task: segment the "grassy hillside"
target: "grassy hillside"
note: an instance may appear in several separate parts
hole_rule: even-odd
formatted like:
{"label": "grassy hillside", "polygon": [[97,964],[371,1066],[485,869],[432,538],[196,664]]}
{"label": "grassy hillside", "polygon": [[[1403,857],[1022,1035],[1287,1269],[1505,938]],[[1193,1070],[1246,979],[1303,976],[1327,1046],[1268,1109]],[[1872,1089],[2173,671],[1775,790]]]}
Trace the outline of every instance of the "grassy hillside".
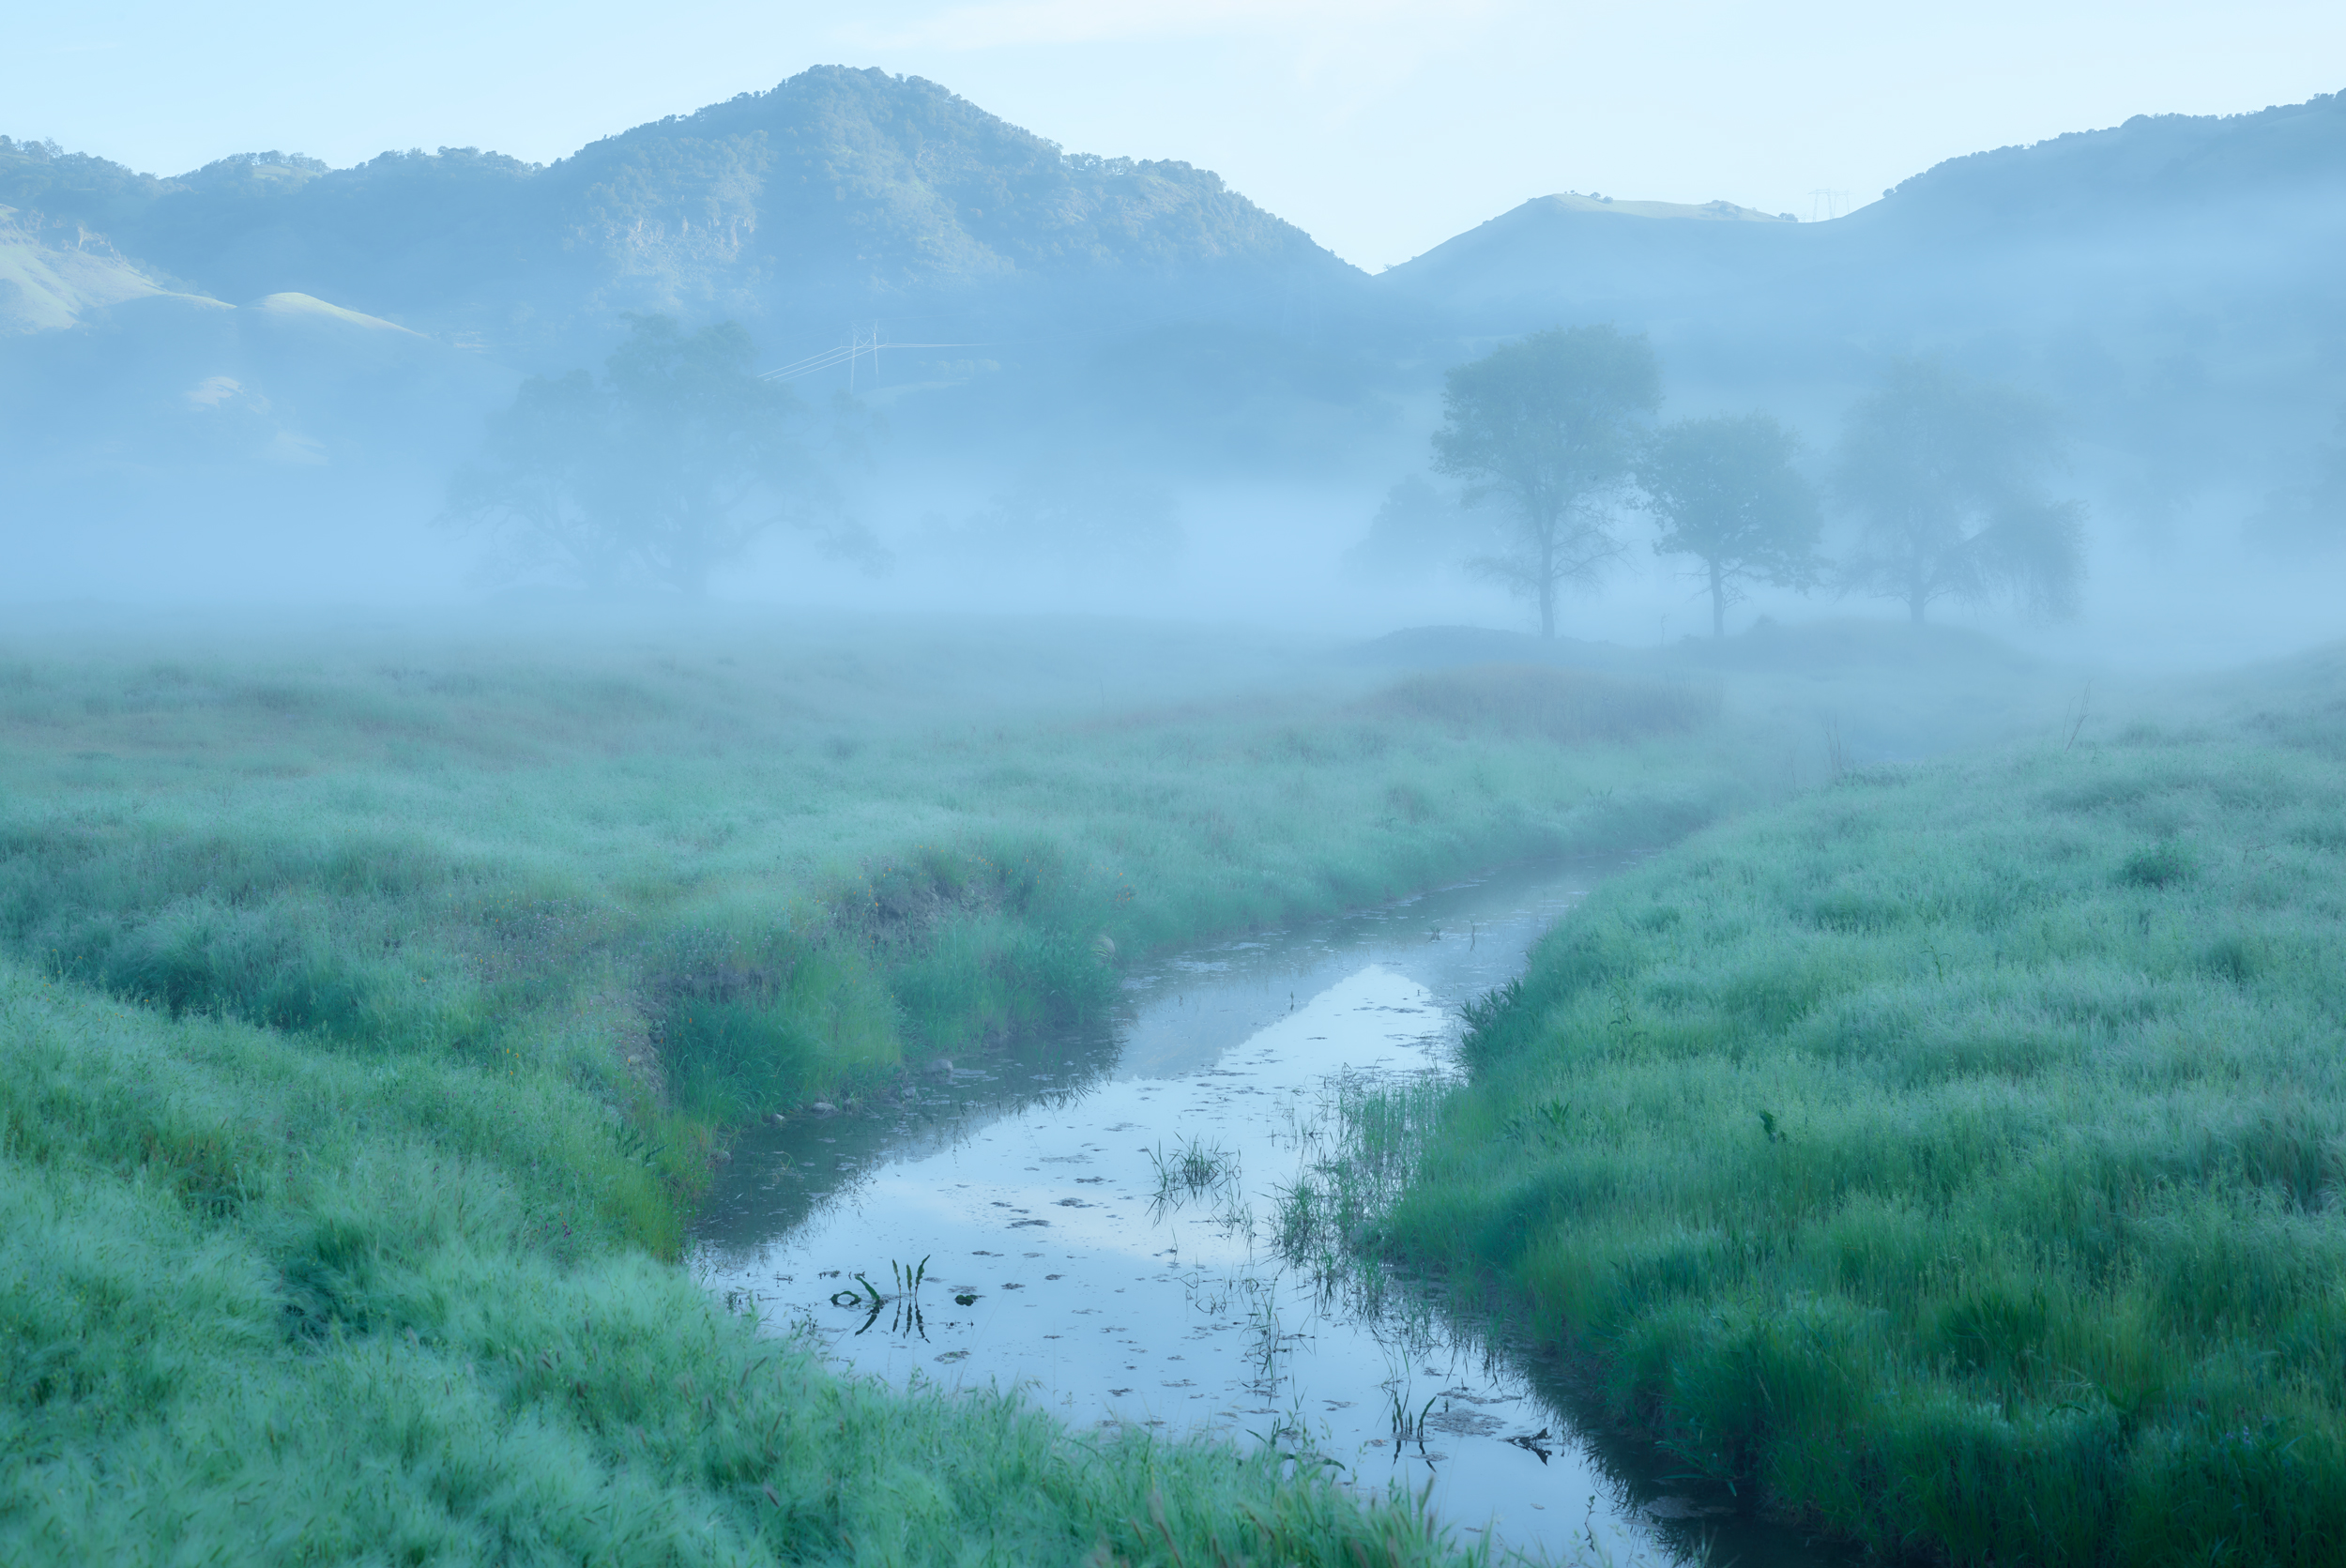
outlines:
{"label": "grassy hillside", "polygon": [[[249,647],[202,659],[120,652],[12,662],[0,695],[0,948],[58,980],[185,1015],[232,1016],[340,1050],[549,1077],[602,1104],[611,1126],[631,1123],[678,1194],[694,1190],[711,1129],[888,1081],[906,1059],[1104,1005],[1117,984],[1110,954],[1357,903],[1531,853],[1668,838],[1752,790],[1734,775],[1737,738],[1674,690],[1547,672],[1497,695],[1455,677],[1383,696],[1336,688],[1271,696],[1232,689],[1244,654],[1185,704],[1150,662],[1205,657],[1203,647],[1085,638],[886,640],[655,637],[632,648],[406,641]],[[646,1215],[640,1239],[663,1251],[672,1233]]]}
{"label": "grassy hillside", "polygon": [[835,1379],[796,1345],[761,1337],[629,1243],[646,1174],[616,1150],[590,1105],[552,1078],[421,1053],[347,1052],[236,1023],[182,1019],[76,993],[11,960],[0,966],[0,1561],[15,1564],[315,1563],[571,1564],[1246,1562],[1440,1562],[1455,1558],[1406,1504],[1367,1505],[1273,1454],[1070,1433],[1005,1394],[893,1393]]}
{"label": "grassy hillside", "polygon": [[1423,677],[1400,693],[1334,679],[1289,649],[1123,629],[691,633],[639,628],[593,639],[487,642],[420,634],[46,643],[0,670],[0,1354],[9,1394],[0,1405],[0,1562],[1429,1562],[1452,1557],[1408,1506],[1367,1506],[1273,1455],[1069,1433],[1006,1396],[898,1395],[837,1381],[793,1345],[756,1336],[667,1264],[712,1149],[739,1120],[828,1094],[884,1092],[908,1058],[1106,1002],[1120,956],[1223,929],[1358,903],[1515,855],[1665,838],[1751,794],[1714,702],[1675,688],[1552,671]]}
{"label": "grassy hillside", "polygon": [[1384,1223],[1389,1244],[1494,1282],[1548,1341],[1582,1354],[1594,1397],[1701,1477],[1878,1547],[1974,1563],[2331,1562],[2346,1529],[2346,1255],[2337,1220],[2346,1172],[2346,660],[2334,656],[2269,677],[2222,719],[2034,746],[1963,762],[1856,772],[1798,802],[1701,834],[1601,891],[1537,951],[1530,975],[1477,1014],[1464,1090],[1363,1113],[1373,1154],[1388,1163],[1420,1126],[1415,1183]]}

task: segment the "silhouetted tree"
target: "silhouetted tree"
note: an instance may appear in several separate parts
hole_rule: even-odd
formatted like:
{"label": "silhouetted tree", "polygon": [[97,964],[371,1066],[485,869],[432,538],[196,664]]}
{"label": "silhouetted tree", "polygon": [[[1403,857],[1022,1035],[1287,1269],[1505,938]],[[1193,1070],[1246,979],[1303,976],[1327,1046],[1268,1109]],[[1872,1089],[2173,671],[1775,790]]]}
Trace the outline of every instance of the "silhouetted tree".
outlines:
{"label": "silhouetted tree", "polygon": [[479,529],[494,537],[507,570],[518,573],[549,567],[598,590],[613,588],[628,574],[632,555],[623,520],[615,507],[608,480],[614,419],[610,398],[586,371],[575,371],[560,378],[532,377],[521,384],[511,407],[491,418],[482,449],[476,459],[458,469],[449,484],[442,522]]}
{"label": "silhouetted tree", "polygon": [[1345,554],[1346,570],[1356,576],[1374,578],[1420,577],[1455,562],[1461,536],[1472,537],[1478,523],[1481,534],[1490,534],[1486,520],[1463,513],[1457,494],[1437,487],[1422,476],[1412,474],[1393,484],[1372,519],[1366,535]]}
{"label": "silhouetted tree", "polygon": [[793,432],[803,408],[788,389],[755,375],[749,335],[729,321],[686,335],[671,319],[638,317],[598,382],[584,372],[525,382],[511,407],[493,419],[483,451],[450,480],[444,519],[497,535],[515,569],[559,571],[597,588],[637,579],[698,596],[717,570],[739,560],[758,536],[785,521],[817,530],[834,554],[869,554],[869,539],[837,518],[824,473]]}
{"label": "silhouetted tree", "polygon": [[1679,420],[1657,433],[1638,467],[1638,482],[1662,530],[1654,547],[1658,554],[1693,556],[1702,562],[1712,606],[1714,637],[1723,635],[1727,604],[1740,597],[1739,585],[1752,580],[1790,587],[1808,587],[1819,575],[1815,549],[1820,520],[1815,489],[1792,467],[1798,438],[1767,415]]}
{"label": "silhouetted tree", "polygon": [[1469,504],[1496,496],[1508,508],[1511,525],[1506,548],[1471,564],[1537,603],[1544,638],[1555,635],[1555,597],[1560,584],[1592,582],[1622,549],[1612,530],[1612,510],[1639,453],[1643,421],[1660,403],[1659,371],[1648,343],[1607,326],[1544,331],[1448,373],[1442,426],[1432,438],[1437,471],[1466,480]]}
{"label": "silhouetted tree", "polygon": [[2011,389],[1968,381],[1928,362],[1907,360],[1895,364],[1881,388],[1853,407],[1839,447],[1834,482],[1836,495],[1862,525],[1858,550],[1844,569],[1848,586],[1905,602],[1918,625],[1931,603],[1944,598],[1981,602],[2007,596],[2044,615],[2071,614],[2082,574],[2082,505],[2048,497],[2043,480],[2062,463],[2062,447],[2047,409]]}

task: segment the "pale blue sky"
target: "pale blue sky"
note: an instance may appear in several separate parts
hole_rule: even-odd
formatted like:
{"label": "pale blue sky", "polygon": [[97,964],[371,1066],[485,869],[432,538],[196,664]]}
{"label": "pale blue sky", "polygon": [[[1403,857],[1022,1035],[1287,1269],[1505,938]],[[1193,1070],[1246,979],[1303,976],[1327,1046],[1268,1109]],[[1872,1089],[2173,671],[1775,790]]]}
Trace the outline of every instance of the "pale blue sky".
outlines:
{"label": "pale blue sky", "polygon": [[0,133],[55,140],[157,173],[176,173],[228,153],[279,147],[346,165],[387,148],[474,145],[549,161],[602,134],[774,84],[812,64],[838,62],[925,76],[1073,150],[1194,161],[1367,268],[1401,261],[1532,195],[1567,189],[1679,202],[1721,198],[1810,218],[1846,207],[1949,155],[2117,123],[2136,113],[2237,113],[2346,88],[2346,7],[2334,0],[1978,1],[1963,6],[1695,0],[1644,6],[1415,0],[1022,0],[859,5],[683,0],[506,5],[425,0],[393,8],[259,3],[225,8],[129,1],[18,8],[0,63]]}

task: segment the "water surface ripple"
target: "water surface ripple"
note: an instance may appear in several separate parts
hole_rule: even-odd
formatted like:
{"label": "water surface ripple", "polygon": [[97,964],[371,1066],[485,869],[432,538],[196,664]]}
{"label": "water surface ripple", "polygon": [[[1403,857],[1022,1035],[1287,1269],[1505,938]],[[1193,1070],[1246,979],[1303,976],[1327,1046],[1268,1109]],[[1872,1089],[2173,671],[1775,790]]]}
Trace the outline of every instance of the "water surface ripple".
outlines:
{"label": "water surface ripple", "polygon": [[[1199,948],[1142,968],[1127,981],[1118,1015],[1092,1028],[1046,1033],[956,1064],[880,1108],[759,1130],[738,1144],[696,1227],[693,1264],[706,1286],[783,1332],[808,1332],[845,1368],[896,1381],[1021,1385],[1071,1423],[1137,1424],[1168,1434],[1209,1431],[1327,1456],[1364,1486],[1432,1484],[1433,1506],[1464,1534],[1532,1554],[1676,1563],[1710,1548],[1714,1560],[1791,1565],[1825,1560],[1789,1533],[1743,1519],[1677,1487],[1645,1457],[1581,1436],[1552,1367],[1445,1317],[1432,1294],[1402,1281],[1386,1289],[1335,1288],[1283,1257],[1274,1241],[1279,1198],[1326,1132],[1332,1083],[1449,1071],[1459,1004],[1521,972],[1529,945],[1620,862],[1582,862],[1498,874],[1323,921]],[[920,1290],[905,1295],[899,1272],[926,1259]]]}

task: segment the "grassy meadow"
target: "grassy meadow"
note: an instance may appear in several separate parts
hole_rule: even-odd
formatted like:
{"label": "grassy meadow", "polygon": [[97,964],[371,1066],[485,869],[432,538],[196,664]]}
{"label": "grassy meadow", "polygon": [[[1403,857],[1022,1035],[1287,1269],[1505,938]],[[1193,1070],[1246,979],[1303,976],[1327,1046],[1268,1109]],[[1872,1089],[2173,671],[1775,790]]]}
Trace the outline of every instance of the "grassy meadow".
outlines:
{"label": "grassy meadow", "polygon": [[832,1378],[800,1350],[713,1308],[686,1277],[632,1246],[607,1198],[640,1174],[612,1167],[574,1099],[526,1082],[485,1085],[462,1066],[319,1052],[281,1034],[229,1021],[180,1020],[69,989],[11,964],[0,976],[7,1226],[0,1234],[0,1347],[11,1397],[0,1408],[0,1560],[13,1564],[307,1563],[1208,1562],[1461,1561],[1404,1500],[1360,1499],[1265,1453],[1071,1433],[1006,1394],[897,1393]]}
{"label": "grassy meadow", "polygon": [[1703,831],[1600,890],[1536,950],[1529,975],[1473,1012],[1466,1085],[1355,1103],[1351,1165],[1333,1169],[1321,1210],[1369,1215],[1379,1245],[1448,1271],[1573,1358],[1594,1403],[1696,1477],[1884,1554],[1975,1564],[2333,1563],[2346,1536],[2346,671],[2336,650],[2198,699],[2188,721],[2076,723],[2037,741],[1926,765],[1859,769],[1795,800]]}
{"label": "grassy meadow", "polygon": [[953,1397],[847,1384],[704,1298],[669,1260],[730,1128],[820,1096],[884,1095],[908,1060],[1108,1002],[1121,958],[1187,938],[1364,902],[1511,858],[1667,840],[1778,788],[1751,767],[1753,734],[1699,687],[1556,671],[1377,677],[1228,638],[1082,629],[787,635],[726,629],[531,637],[356,630],[304,637],[171,632],[16,645],[0,662],[0,1254],[2,1562],[498,1563],[1439,1561],[1454,1557],[1407,1505],[1354,1498],[1265,1454],[1071,1434],[1007,1396]]}
{"label": "grassy meadow", "polygon": [[279,647],[239,659],[18,660],[0,676],[0,946],[64,980],[178,1014],[216,1012],[357,1050],[445,1055],[490,1072],[548,1072],[603,1097],[718,1126],[883,1079],[910,1053],[948,1051],[1112,994],[1112,954],[1380,898],[1469,868],[1536,854],[1667,839],[1751,794],[1704,698],[1677,687],[1546,671],[1421,677],[1382,690],[1268,688],[1142,703],[1027,703],[1019,671],[973,682],[946,650],[885,670],[851,650],[704,642],[623,656],[580,647]]}

